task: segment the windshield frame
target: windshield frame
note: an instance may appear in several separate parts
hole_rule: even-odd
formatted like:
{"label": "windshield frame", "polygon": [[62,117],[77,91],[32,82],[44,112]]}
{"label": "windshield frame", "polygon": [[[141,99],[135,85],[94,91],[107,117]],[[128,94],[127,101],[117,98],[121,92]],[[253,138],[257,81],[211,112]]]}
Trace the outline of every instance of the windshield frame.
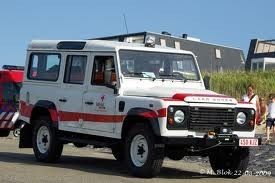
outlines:
{"label": "windshield frame", "polygon": [[[117,58],[119,66],[120,74],[125,78],[138,79],[165,80],[170,80],[180,82],[184,82],[188,81],[195,82],[201,82],[202,79],[200,70],[196,59],[195,55],[190,52],[187,52],[187,53],[177,50],[169,51],[171,50],[165,51],[167,50],[156,50],[134,49],[130,49],[123,48],[117,50]],[[154,53],[163,54],[168,54],[183,55],[187,55],[192,57],[192,60],[195,71],[193,72],[197,75],[197,79],[191,79],[189,78],[182,80],[177,79],[172,77],[168,78],[166,77],[162,78],[158,77],[153,78],[151,77],[130,76],[126,76],[122,73],[121,62],[121,51],[142,52]],[[143,73],[146,75],[146,72]]]}

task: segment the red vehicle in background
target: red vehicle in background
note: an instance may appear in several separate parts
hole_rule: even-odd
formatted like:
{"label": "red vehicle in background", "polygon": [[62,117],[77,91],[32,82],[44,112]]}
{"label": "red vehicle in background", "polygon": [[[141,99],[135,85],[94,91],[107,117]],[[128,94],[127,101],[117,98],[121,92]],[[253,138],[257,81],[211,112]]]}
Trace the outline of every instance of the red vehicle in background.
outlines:
{"label": "red vehicle in background", "polygon": [[19,133],[18,127],[16,127],[15,123],[19,115],[18,113],[19,95],[22,84],[23,79],[24,67],[7,65],[4,65],[2,70],[0,70],[0,137],[5,137],[9,135],[11,130],[14,130],[14,134],[16,137]]}

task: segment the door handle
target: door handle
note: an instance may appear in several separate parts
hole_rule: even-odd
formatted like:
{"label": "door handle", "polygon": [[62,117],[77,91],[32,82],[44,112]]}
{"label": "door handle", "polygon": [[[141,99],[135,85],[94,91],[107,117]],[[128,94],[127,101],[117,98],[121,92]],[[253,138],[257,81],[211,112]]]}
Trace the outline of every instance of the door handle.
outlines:
{"label": "door handle", "polygon": [[59,99],[60,102],[67,102],[67,99],[63,98]]}
{"label": "door handle", "polygon": [[86,101],[85,104],[89,105],[93,105],[95,103],[91,101]]}

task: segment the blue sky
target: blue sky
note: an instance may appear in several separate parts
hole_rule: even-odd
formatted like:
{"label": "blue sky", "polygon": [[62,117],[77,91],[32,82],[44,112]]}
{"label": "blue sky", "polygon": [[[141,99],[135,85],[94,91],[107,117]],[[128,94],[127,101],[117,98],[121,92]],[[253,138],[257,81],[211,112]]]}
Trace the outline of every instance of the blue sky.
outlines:
{"label": "blue sky", "polygon": [[171,0],[167,1],[155,0],[92,0],[46,0],[31,0],[27,1],[17,0],[3,0],[0,5],[0,67],[4,64],[9,64],[24,65],[27,45],[33,39],[82,39],[120,34],[125,33],[123,14],[125,14],[127,18],[129,32],[151,31],[156,32],[167,31],[175,35],[180,35],[187,32],[190,36],[199,38],[203,41],[241,48],[247,54],[249,43],[251,38],[271,39],[275,39],[275,31],[274,14],[275,0],[269,0],[262,1],[258,0],[243,0],[239,1],[221,0]]}

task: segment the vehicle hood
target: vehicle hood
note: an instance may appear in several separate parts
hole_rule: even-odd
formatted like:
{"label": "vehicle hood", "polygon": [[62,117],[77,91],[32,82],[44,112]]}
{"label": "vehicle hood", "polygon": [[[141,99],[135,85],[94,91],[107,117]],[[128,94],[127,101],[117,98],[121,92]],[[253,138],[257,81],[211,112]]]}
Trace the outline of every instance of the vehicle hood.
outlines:
{"label": "vehicle hood", "polygon": [[162,98],[166,99],[181,100],[188,102],[196,102],[215,103],[237,103],[236,99],[233,98],[225,95],[219,94],[215,92],[208,90],[192,89],[184,88],[186,89],[180,88],[174,88],[154,87],[149,87],[151,88],[133,89],[127,89],[124,91],[124,95],[127,96],[132,96],[151,97]]}
{"label": "vehicle hood", "polygon": [[219,94],[209,90],[187,89],[177,88],[173,88],[155,87],[149,87],[151,88],[143,89],[145,88],[139,89],[128,89],[124,91],[124,95],[129,96],[139,96],[165,98],[170,98],[179,93],[191,94],[214,95],[216,96],[221,94]]}

